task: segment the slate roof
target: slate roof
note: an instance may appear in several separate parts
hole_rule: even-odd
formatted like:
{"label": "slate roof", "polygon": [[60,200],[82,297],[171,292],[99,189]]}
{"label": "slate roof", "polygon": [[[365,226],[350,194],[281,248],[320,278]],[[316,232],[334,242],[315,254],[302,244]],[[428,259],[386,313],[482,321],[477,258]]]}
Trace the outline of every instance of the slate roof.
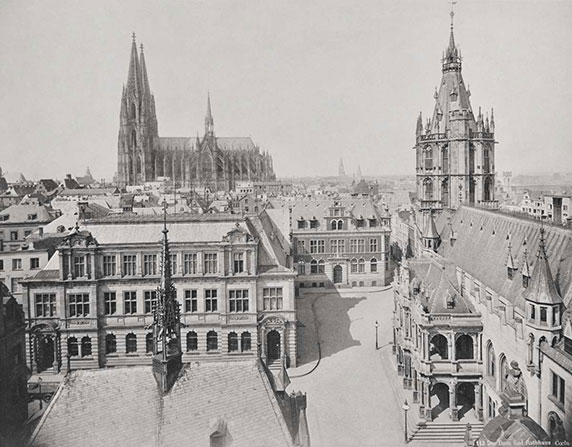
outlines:
{"label": "slate roof", "polygon": [[[541,229],[540,222],[499,212],[463,206],[457,211],[443,211],[436,220],[437,229],[443,234],[444,227],[450,224],[457,238],[452,245],[449,237],[443,237],[438,252],[513,304],[521,307],[522,302],[519,298],[525,290],[521,279],[525,248],[528,253],[527,260],[533,272],[537,262],[536,253],[538,253]],[[551,272],[566,307],[570,307],[572,300],[572,230],[553,226],[545,226],[546,253]],[[510,239],[514,261],[519,270],[515,272],[512,280],[508,278],[506,263],[508,255],[508,243]]]}
{"label": "slate roof", "polygon": [[257,149],[253,141],[250,137],[217,137],[216,140],[218,148],[225,151],[232,150],[252,150]]}
{"label": "slate roof", "polygon": [[158,137],[159,148],[162,150],[177,150],[190,149],[193,147],[191,137]]}
{"label": "slate roof", "polygon": [[534,446],[534,441],[547,441],[549,437],[542,427],[529,417],[525,416],[517,419],[511,419],[499,415],[489,421],[484,427],[477,441],[488,443],[496,443],[497,441],[507,443],[503,445],[526,445],[526,441],[532,441]]}
{"label": "slate roof", "polygon": [[[52,209],[42,205],[11,205],[11,206],[1,211],[0,212],[0,216],[8,215],[9,219],[6,221],[2,221],[2,223],[12,224],[17,223],[33,223],[50,222],[55,218],[52,215],[53,210]],[[37,218],[32,220],[28,219],[28,215],[37,214]]]}
{"label": "slate roof", "polygon": [[[234,447],[252,447],[293,446],[289,430],[271,386],[261,366],[253,361],[194,363],[184,367],[177,381],[168,394],[161,396],[150,366],[74,371],[66,377],[33,435],[30,445],[37,447],[62,447],[119,445],[127,447],[152,446],[210,446],[210,436],[223,420]],[[73,427],[69,422],[73,414]]]}
{"label": "slate roof", "polygon": [[[432,314],[475,314],[476,310],[470,301],[465,297],[461,296],[456,273],[456,267],[453,263],[446,260],[427,259],[423,260],[409,260],[408,262],[413,274],[414,280],[420,284],[423,294],[418,295],[422,305]],[[453,305],[450,309],[447,304],[448,300],[452,300]]]}

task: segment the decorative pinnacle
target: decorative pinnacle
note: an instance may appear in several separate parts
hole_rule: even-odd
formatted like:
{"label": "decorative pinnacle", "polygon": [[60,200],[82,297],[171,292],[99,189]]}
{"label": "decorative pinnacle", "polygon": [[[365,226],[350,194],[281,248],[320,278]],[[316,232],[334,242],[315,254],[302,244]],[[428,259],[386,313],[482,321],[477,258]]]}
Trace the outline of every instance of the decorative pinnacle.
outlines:
{"label": "decorative pinnacle", "polygon": [[134,44],[136,41],[136,36],[135,32],[132,33],[132,38]]}
{"label": "decorative pinnacle", "polygon": [[140,50],[142,54],[144,49],[144,48],[143,44],[140,44]]}
{"label": "decorative pinnacle", "polygon": [[451,3],[451,10],[450,14],[451,20],[451,30],[453,30],[454,13],[454,6],[457,2],[456,0],[452,0]]}
{"label": "decorative pinnacle", "polygon": [[164,199],[162,203],[163,213],[163,219],[164,227],[162,231],[166,234],[168,232],[167,227],[166,221],[167,217],[167,211],[168,205],[166,199]]}

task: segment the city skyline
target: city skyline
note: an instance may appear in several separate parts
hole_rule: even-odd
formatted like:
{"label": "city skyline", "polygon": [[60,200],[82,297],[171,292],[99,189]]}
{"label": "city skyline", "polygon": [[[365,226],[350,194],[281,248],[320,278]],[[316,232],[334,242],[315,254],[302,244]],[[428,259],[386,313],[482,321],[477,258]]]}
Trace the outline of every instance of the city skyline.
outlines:
{"label": "city skyline", "polygon": [[[202,131],[207,94],[210,90],[217,136],[248,135],[273,157],[277,177],[336,175],[341,156],[349,175],[360,167],[364,175],[414,174],[415,121],[420,110],[426,118],[433,110],[433,92],[440,79],[440,57],[448,42],[450,4],[444,1],[427,4],[423,2],[346,2],[276,5],[254,2],[236,4],[223,1],[212,4],[198,2],[161,8],[148,4],[98,4],[92,10],[69,1],[52,4],[6,2],[0,8],[1,36],[4,42],[0,79],[5,87],[0,121],[5,139],[1,166],[4,171],[20,171],[31,178],[62,177],[69,172],[80,175],[88,165],[96,178],[111,179],[116,170],[121,87],[126,81],[132,31],[144,46],[151,87],[156,99],[160,136],[194,136]],[[464,57],[463,75],[472,92],[471,101],[474,111],[494,108],[497,127],[497,172],[511,170],[518,173],[559,171],[571,161],[570,148],[572,137],[564,111],[572,98],[571,64],[560,56],[572,51],[572,33],[566,26],[572,16],[572,5],[561,1],[544,2],[520,1],[489,2],[459,1],[455,6],[455,37]]]}

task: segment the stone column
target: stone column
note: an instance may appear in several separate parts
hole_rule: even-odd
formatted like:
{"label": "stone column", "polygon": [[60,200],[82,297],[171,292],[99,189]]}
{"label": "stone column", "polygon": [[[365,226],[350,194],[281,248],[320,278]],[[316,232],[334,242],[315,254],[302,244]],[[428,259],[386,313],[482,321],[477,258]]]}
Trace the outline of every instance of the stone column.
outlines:
{"label": "stone column", "polygon": [[450,396],[449,401],[451,421],[458,421],[458,412],[456,400],[457,384],[457,382],[458,381],[454,380],[450,383],[449,388],[449,392]]}
{"label": "stone column", "polygon": [[483,417],[482,398],[481,393],[482,385],[480,381],[480,380],[475,383],[475,408],[477,415],[479,421],[483,421]]}
{"label": "stone column", "polygon": [[425,393],[425,412],[424,417],[426,421],[432,421],[432,417],[431,392],[431,381],[430,379],[426,379],[424,383]]}
{"label": "stone column", "polygon": [[448,355],[450,360],[453,361],[456,359],[455,346],[455,335],[452,331],[448,336]]}

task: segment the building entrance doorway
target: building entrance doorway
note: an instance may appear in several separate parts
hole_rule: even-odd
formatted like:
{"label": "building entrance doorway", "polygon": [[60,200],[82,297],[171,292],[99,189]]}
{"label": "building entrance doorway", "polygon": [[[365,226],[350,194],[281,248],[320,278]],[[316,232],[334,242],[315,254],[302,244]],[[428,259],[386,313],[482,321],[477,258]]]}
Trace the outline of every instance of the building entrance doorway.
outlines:
{"label": "building entrance doorway", "polygon": [[42,335],[44,334],[38,336],[37,340],[37,344],[36,359],[38,372],[44,371],[52,367],[55,359],[54,350],[55,344],[53,336],[49,335]]}
{"label": "building entrance doorway", "polygon": [[333,278],[334,284],[338,284],[343,282],[343,270],[341,265],[335,265],[333,271]]}
{"label": "building entrance doorway", "polygon": [[281,350],[280,346],[281,342],[280,337],[280,333],[275,330],[271,330],[267,335],[267,354],[268,364],[275,360],[279,359],[281,356]]}

